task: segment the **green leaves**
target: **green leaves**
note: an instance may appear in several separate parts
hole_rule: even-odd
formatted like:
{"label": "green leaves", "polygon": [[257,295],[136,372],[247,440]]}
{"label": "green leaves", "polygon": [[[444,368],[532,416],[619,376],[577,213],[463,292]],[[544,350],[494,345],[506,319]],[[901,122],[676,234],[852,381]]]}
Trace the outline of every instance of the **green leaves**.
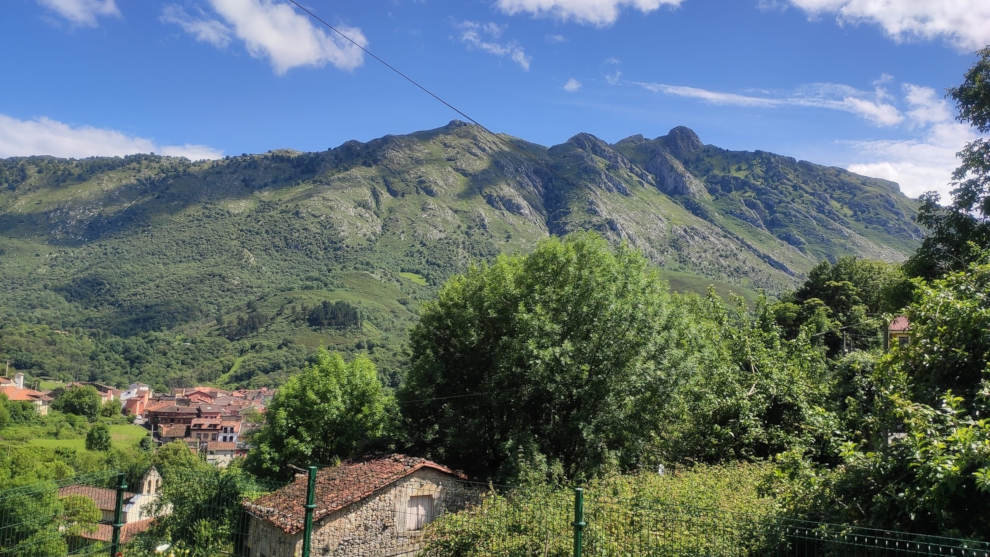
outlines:
{"label": "green leaves", "polygon": [[301,467],[311,465],[327,465],[337,459],[351,457],[389,435],[395,412],[393,399],[380,383],[375,366],[367,357],[359,356],[347,364],[339,354],[322,352],[315,363],[280,387],[265,415],[265,423],[252,438],[253,447],[248,456],[248,466],[261,475],[285,477],[291,473],[290,464]]}

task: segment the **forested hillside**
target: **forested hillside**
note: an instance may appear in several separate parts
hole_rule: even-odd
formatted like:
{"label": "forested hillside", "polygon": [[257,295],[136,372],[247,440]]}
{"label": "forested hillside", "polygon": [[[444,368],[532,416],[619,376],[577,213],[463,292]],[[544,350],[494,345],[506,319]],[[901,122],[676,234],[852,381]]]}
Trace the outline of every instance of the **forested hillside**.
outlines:
{"label": "forested hillside", "polygon": [[691,130],[681,127],[653,140],[636,135],[612,145],[585,133],[550,149],[455,121],[439,129],[361,143],[352,141],[325,152],[276,151],[201,162],[152,155],[76,160],[35,157],[0,160],[0,312],[0,355],[29,374],[120,382],[136,378],[162,387],[208,381],[224,384],[275,384],[302,366],[317,346],[372,354],[390,383],[397,383],[405,336],[420,306],[449,275],[501,253],[527,253],[541,238],[592,229],[614,242],[626,242],[658,265],[676,290],[704,291],[710,283],[723,293],[780,292],[794,288],[816,262],[846,255],[901,261],[920,243],[921,231],[912,221],[918,204],[900,194],[895,184],[764,152],[734,152],[703,144]]}

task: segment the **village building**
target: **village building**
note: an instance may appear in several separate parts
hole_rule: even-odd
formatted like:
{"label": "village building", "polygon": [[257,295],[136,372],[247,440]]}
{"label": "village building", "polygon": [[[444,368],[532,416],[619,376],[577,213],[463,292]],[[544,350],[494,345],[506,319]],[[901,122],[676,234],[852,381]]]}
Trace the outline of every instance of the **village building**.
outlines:
{"label": "village building", "polygon": [[906,316],[902,315],[892,320],[888,327],[885,342],[885,347],[888,351],[895,344],[899,347],[905,347],[910,341],[910,322]]}
{"label": "village building", "polygon": [[[135,535],[148,529],[153,521],[156,510],[155,504],[158,500],[162,479],[156,468],[152,467],[143,476],[139,484],[140,492],[123,492],[121,540],[125,542]],[[107,542],[111,541],[116,501],[116,489],[79,485],[69,485],[58,490],[58,497],[63,498],[72,495],[83,496],[92,500],[101,513],[101,519],[95,531],[79,533],[79,537],[88,540]]]}
{"label": "village building", "polygon": [[[423,527],[444,512],[460,508],[477,499],[478,491],[464,483],[465,476],[442,465],[425,459],[395,454],[388,456],[347,462],[317,472],[311,546],[314,555],[412,555],[418,548]],[[292,484],[244,505],[249,517],[248,532],[243,554],[249,557],[292,557],[301,554],[308,477],[300,473]]]}
{"label": "village building", "polygon": [[211,441],[205,444],[205,458],[207,462],[221,468],[226,468],[236,458],[244,455],[245,451],[239,449],[236,443],[232,442]]}
{"label": "village building", "polygon": [[0,393],[4,394],[9,401],[18,401],[29,402],[34,406],[37,413],[43,416],[47,415],[52,398],[47,393],[27,388],[24,387],[24,374],[19,372],[14,375],[13,379],[5,377],[0,377]]}

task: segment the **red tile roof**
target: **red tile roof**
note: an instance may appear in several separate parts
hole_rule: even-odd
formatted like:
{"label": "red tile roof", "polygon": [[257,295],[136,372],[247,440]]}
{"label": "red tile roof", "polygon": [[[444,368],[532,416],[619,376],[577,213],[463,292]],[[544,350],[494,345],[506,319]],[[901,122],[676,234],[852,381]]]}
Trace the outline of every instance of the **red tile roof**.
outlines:
{"label": "red tile roof", "polygon": [[[153,524],[154,518],[149,518],[142,520],[136,521],[124,524],[121,528],[120,540],[122,544],[130,540],[133,536],[145,531]],[[93,532],[79,534],[81,538],[106,542],[112,541],[112,526],[108,524],[98,524],[97,529]]]}
{"label": "red tile roof", "polygon": [[184,424],[172,424],[166,425],[159,426],[159,437],[178,438],[186,437],[186,430],[187,426]]}
{"label": "red tile roof", "polygon": [[[71,495],[79,495],[87,497],[91,499],[99,509],[107,511],[114,511],[116,500],[116,489],[103,488],[81,485],[70,485],[59,489],[58,493],[59,497],[65,497]],[[137,494],[128,492],[124,492],[124,503]]]}
{"label": "red tile roof", "polygon": [[236,451],[236,443],[232,442],[218,442],[215,441],[207,443],[207,451],[211,452],[214,451]]}
{"label": "red tile roof", "polygon": [[[429,468],[464,479],[463,474],[426,459],[397,454],[384,457],[343,463],[338,466],[318,470],[316,481],[314,520],[318,521],[329,514],[361,500],[381,489],[423,468]],[[308,480],[305,475],[299,474],[294,482],[277,491],[259,498],[252,502],[245,502],[245,506],[250,513],[257,517],[268,521],[287,533],[295,534],[304,528],[304,507]]]}
{"label": "red tile roof", "polygon": [[5,394],[10,401],[33,401],[45,398],[45,394],[41,392],[30,389],[22,388],[18,388],[12,384],[0,386],[0,393]]}
{"label": "red tile roof", "polygon": [[895,318],[890,324],[888,330],[891,332],[900,332],[909,330],[910,324],[907,317],[902,315]]}

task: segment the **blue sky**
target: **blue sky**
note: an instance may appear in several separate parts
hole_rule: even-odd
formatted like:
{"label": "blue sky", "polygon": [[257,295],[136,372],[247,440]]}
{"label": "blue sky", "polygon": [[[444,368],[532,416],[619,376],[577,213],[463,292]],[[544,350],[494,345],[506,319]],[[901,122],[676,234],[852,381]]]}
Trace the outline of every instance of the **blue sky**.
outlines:
{"label": "blue sky", "polygon": [[[909,195],[946,187],[956,151],[976,135],[953,119],[953,108],[943,95],[975,60],[974,51],[990,42],[990,2],[983,0],[576,0],[355,1],[305,0],[305,6],[491,129],[550,146],[585,130],[611,142],[636,133],[655,138],[678,124],[693,128],[704,142],[731,149],[766,150],[898,181]],[[149,152],[208,158],[286,148],[321,151],[351,139],[363,140],[441,126],[458,116],[283,0],[9,0],[0,27],[0,47],[6,53],[0,99],[0,156],[47,154],[72,157]]]}

